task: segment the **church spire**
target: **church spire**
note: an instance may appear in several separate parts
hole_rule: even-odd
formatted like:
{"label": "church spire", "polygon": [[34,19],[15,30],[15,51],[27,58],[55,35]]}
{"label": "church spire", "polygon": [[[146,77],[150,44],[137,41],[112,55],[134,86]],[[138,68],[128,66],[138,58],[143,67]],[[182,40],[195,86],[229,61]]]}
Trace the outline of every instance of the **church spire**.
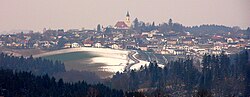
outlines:
{"label": "church spire", "polygon": [[125,22],[128,27],[131,27],[130,16],[129,12],[127,11],[126,19]]}
{"label": "church spire", "polygon": [[127,10],[127,15],[125,16],[130,17],[129,12]]}

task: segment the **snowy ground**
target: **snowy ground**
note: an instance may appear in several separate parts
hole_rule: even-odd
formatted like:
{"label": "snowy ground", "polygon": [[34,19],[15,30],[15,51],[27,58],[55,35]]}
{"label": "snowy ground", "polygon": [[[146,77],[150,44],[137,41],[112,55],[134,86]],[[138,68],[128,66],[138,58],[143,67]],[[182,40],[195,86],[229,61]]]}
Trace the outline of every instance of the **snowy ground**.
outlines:
{"label": "snowy ground", "polygon": [[[123,72],[125,68],[127,63],[131,63],[135,62],[130,59],[128,59],[128,53],[131,51],[121,50],[117,50],[106,48],[96,48],[86,47],[83,47],[79,48],[72,48],[59,50],[43,53],[42,54],[34,55],[34,57],[40,57],[53,55],[57,54],[68,53],[75,52],[86,51],[91,54],[96,55],[99,57],[90,58],[90,64],[94,64],[98,63],[105,64],[104,66],[99,67],[99,70],[103,71],[112,72]],[[147,66],[149,65],[149,62],[137,59],[137,60],[141,61],[140,62],[132,66],[130,69],[135,69],[137,70],[142,66],[140,65]],[[133,55],[136,59],[135,55],[139,53],[135,52],[137,53]],[[163,65],[159,64],[160,67],[163,67]]]}
{"label": "snowy ground", "polygon": [[[140,62],[130,67],[132,68],[129,69],[133,70],[131,69],[139,70],[141,66],[145,66],[144,67],[149,65],[149,62],[147,61],[137,59],[139,62],[140,60]],[[163,68],[164,66],[165,65],[159,64],[158,65],[158,66]],[[132,56],[135,58],[136,58],[135,55],[139,53],[137,52]]]}
{"label": "snowy ground", "polygon": [[36,55],[33,56],[36,57],[40,57],[53,55],[57,54],[68,53],[74,52],[85,51],[91,54],[96,55],[99,57],[90,58],[90,64],[101,63],[101,64],[105,64],[107,66],[103,66],[99,68],[100,70],[105,71],[111,72],[115,72],[119,71],[120,72],[124,71],[124,69],[126,65],[128,62],[130,63],[127,56],[129,52],[130,51],[121,50],[117,50],[106,48],[94,48],[86,47],[83,47],[79,48],[73,48],[58,50],[44,53]]}

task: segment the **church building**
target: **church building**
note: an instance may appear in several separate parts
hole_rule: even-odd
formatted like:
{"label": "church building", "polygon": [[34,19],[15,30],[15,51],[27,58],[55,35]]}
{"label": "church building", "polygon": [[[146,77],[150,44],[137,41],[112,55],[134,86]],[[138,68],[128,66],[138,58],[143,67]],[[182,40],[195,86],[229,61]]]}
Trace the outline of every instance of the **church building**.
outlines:
{"label": "church building", "polygon": [[114,28],[117,29],[129,29],[131,26],[130,15],[128,11],[126,15],[125,21],[119,21],[115,24]]}

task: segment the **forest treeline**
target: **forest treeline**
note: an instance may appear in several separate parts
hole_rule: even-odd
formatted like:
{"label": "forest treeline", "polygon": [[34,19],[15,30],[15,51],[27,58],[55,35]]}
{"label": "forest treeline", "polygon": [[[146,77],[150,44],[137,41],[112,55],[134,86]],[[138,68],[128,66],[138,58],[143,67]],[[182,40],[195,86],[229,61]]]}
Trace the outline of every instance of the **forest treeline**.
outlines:
{"label": "forest treeline", "polygon": [[47,75],[37,76],[34,75],[30,72],[24,72],[26,71],[20,72],[13,72],[12,70],[4,69],[6,70],[1,69],[0,72],[0,93],[5,97],[134,97],[132,96],[139,97],[143,97],[142,93],[136,92],[124,92],[121,90],[110,89],[110,88],[105,86],[102,84],[90,85],[83,81],[80,81],[76,83],[66,83],[61,79],[57,81],[56,81],[54,77],[52,77],[52,78]]}
{"label": "forest treeline", "polygon": [[0,55],[0,69],[9,69],[17,71],[30,71],[35,74],[37,75],[41,75],[48,74],[50,75],[61,72],[65,72],[65,68],[64,63],[63,63],[59,61],[54,61],[42,58],[34,58],[31,56],[27,58],[23,57],[24,56],[17,57],[10,55],[2,53]]}
{"label": "forest treeline", "polygon": [[7,97],[32,97],[36,96],[43,97],[98,97],[133,97],[131,96],[140,97],[145,95],[148,96],[192,96],[203,97],[199,95],[214,96],[216,97],[221,96],[241,96],[248,97],[250,94],[250,68],[249,55],[250,51],[243,51],[238,54],[232,55],[226,55],[223,53],[220,55],[205,55],[202,60],[201,64],[197,64],[193,59],[181,59],[170,62],[163,68],[159,67],[157,63],[155,62],[150,63],[149,66],[142,67],[138,70],[131,70],[130,72],[122,73],[117,72],[112,78],[103,84],[90,85],[83,81],[71,83],[65,82],[61,79],[58,80],[48,75],[60,72],[65,72],[64,64],[58,61],[52,61],[40,58],[33,58],[32,56],[27,58],[21,57],[16,57],[6,54],[0,54],[0,95]]}
{"label": "forest treeline", "polygon": [[[93,85],[87,84],[84,80],[76,82],[64,82],[64,80],[57,78],[51,76],[58,75],[63,76],[59,73],[73,74],[79,75],[81,73],[86,73],[91,75],[89,76],[94,76],[88,72],[82,72],[70,71],[67,73],[63,63],[59,61],[52,61],[47,59],[39,58],[34,58],[31,56],[27,58],[22,57],[17,57],[7,54],[1,53],[0,56],[0,96],[9,97],[134,97],[132,96],[139,97],[143,97],[142,93],[130,91],[131,92],[125,92],[121,90],[116,90],[106,86],[100,83]],[[70,75],[73,76],[75,75]]]}
{"label": "forest treeline", "polygon": [[[228,36],[233,37],[238,36],[238,34],[245,34],[245,35],[241,37],[246,38],[250,38],[250,27],[249,27],[246,29],[241,29],[241,28],[236,26],[232,27],[225,26],[223,25],[207,24],[196,26],[185,26],[180,23],[175,22],[171,19],[163,23],[159,24],[155,24],[155,22],[150,23],[146,23],[142,21],[140,21],[137,17],[133,22],[133,24],[132,29],[136,31],[137,32],[149,32],[155,30],[159,30],[157,31],[165,33],[168,36],[167,32],[172,32],[170,31],[177,32],[174,34],[178,35],[176,33],[190,32],[192,34],[196,36],[217,35],[224,35],[222,36],[228,35],[228,32],[230,32],[230,35]],[[110,30],[106,30],[106,32],[108,31]]]}
{"label": "forest treeline", "polygon": [[8,69],[16,71],[25,71],[30,72],[36,75],[43,75],[47,74],[56,78],[56,79],[60,79],[60,78],[64,79],[65,82],[76,82],[84,80],[85,81],[90,84],[94,84],[98,83],[102,81],[99,76],[97,76],[94,72],[86,71],[73,71],[75,70],[66,71],[64,64],[60,61],[55,61],[43,58],[34,58],[31,56],[27,57],[19,56],[21,57],[14,56],[11,54],[0,53],[0,69]]}
{"label": "forest treeline", "polygon": [[158,67],[157,63],[155,62],[150,63],[150,65],[145,67],[141,66],[140,70],[133,70],[128,73],[120,73],[118,72],[114,75],[109,84],[114,88],[117,89],[140,91],[151,94],[156,93],[161,95],[178,96],[194,96],[194,94],[198,94],[198,92],[203,91],[203,93],[206,93],[216,97],[221,96],[223,97],[228,96],[242,96],[246,97],[250,96],[250,68],[249,55],[249,51],[244,51],[240,53],[230,56],[224,54],[218,55],[205,55],[203,58],[202,65],[200,70],[196,69],[200,66],[195,65],[193,59],[181,59],[169,63],[163,68]]}

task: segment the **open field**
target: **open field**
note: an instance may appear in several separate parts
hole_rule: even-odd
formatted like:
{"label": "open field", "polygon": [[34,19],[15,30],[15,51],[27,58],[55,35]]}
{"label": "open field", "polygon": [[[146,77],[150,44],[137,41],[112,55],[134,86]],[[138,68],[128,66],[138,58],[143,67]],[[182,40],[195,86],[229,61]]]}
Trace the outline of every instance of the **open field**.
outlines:
{"label": "open field", "polygon": [[128,64],[126,63],[131,63],[132,61],[129,62],[129,58],[127,56],[129,52],[130,51],[118,50],[111,49],[105,48],[92,48],[82,47],[80,48],[72,48],[59,50],[53,51],[48,52],[35,55],[33,56],[36,57],[42,57],[48,59],[55,60],[59,60],[63,62],[64,62],[66,70],[68,71],[72,70],[83,71],[88,71],[95,72],[101,77],[105,77],[112,76],[114,73],[119,71],[120,72],[124,71],[125,67]]}
{"label": "open field", "polygon": [[[86,47],[83,47],[79,48],[71,48],[58,50],[50,51],[46,51],[38,49],[33,49],[25,50],[27,49],[17,50],[12,50],[6,49],[4,50],[10,53],[15,53],[12,55],[18,56],[22,55],[27,56],[33,55],[34,58],[40,57],[52,60],[58,60],[64,62],[66,71],[76,70],[77,71],[87,71],[94,72],[101,77],[107,77],[111,76],[117,72],[122,72],[126,70],[133,69],[139,69],[141,65],[148,65],[149,62],[148,62],[144,60],[139,60],[136,56],[141,53],[136,52],[136,53],[129,56],[129,53],[131,53],[131,51],[121,50],[117,50],[106,48],[96,48]],[[134,61],[137,60],[137,62]],[[130,65],[127,64],[132,64]]]}
{"label": "open field", "polygon": [[80,60],[84,60],[95,57],[99,57],[94,55],[93,55],[85,51],[81,51],[79,52],[75,52],[65,53],[52,55],[46,56],[41,57],[44,58],[52,60],[57,60],[65,62],[69,61]]}
{"label": "open field", "polygon": [[35,55],[48,52],[49,51],[38,49],[14,49],[8,48],[0,47],[0,52],[9,53],[10,53],[15,56],[23,56],[27,57],[31,55]]}

